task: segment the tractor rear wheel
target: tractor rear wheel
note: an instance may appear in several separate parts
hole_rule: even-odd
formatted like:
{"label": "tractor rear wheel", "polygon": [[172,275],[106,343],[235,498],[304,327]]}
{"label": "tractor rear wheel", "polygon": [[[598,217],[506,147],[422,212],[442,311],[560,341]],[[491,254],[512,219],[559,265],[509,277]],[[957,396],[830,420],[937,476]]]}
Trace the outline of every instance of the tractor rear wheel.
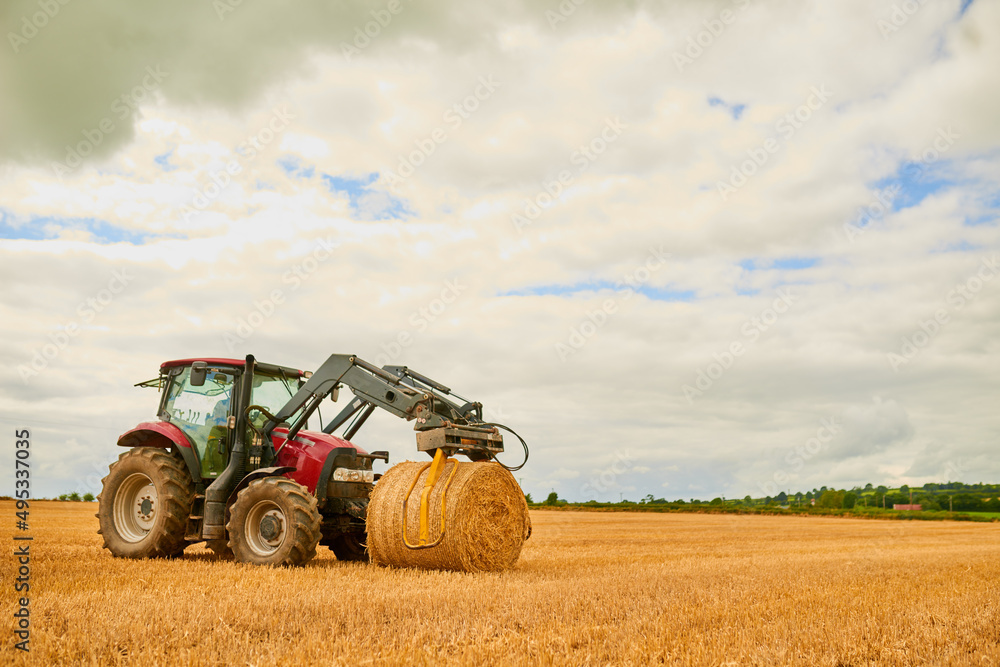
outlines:
{"label": "tractor rear wheel", "polygon": [[321,520],[315,497],[302,485],[283,477],[269,477],[253,481],[239,493],[231,509],[231,515],[227,527],[230,538],[229,545],[237,561],[261,565],[302,565],[314,557],[321,534]]}
{"label": "tractor rear wheel", "polygon": [[194,492],[194,484],[184,462],[179,453],[151,447],[137,447],[122,454],[117,462],[110,466],[109,473],[102,481],[103,489],[99,497],[99,533],[104,537],[104,545],[114,556],[131,558],[172,557],[181,553],[187,545],[185,538],[185,528],[191,509]]}
{"label": "tractor rear wheel", "polygon": [[369,556],[367,552],[365,541],[366,534],[342,534],[328,542],[329,546],[339,561],[369,561]]}

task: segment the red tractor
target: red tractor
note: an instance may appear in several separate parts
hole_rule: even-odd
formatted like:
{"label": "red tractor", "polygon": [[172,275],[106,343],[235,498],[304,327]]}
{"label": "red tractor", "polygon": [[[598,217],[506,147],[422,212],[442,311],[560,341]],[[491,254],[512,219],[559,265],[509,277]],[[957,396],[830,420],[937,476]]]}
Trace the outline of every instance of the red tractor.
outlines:
{"label": "red tractor", "polygon": [[[163,362],[158,378],[136,385],[160,389],[158,421],[144,422],[119,437],[118,445],[127,448],[104,479],[98,515],[105,546],[116,556],[134,558],[178,556],[189,544],[204,542],[217,554],[231,554],[240,562],[276,565],[300,565],[314,557],[318,544],[327,545],[340,560],[365,560],[366,514],[369,495],[379,475],[373,472],[374,460],[388,461],[388,452],[367,452],[349,442],[378,406],[415,424],[418,448],[433,455],[439,450],[463,454],[473,460],[486,460],[503,451],[502,426],[483,422],[482,404],[461,399],[448,388],[403,366],[376,367],[352,355],[333,355],[314,373],[257,362],[252,355],[241,359],[202,358]],[[309,420],[328,396],[336,402],[340,386],[350,387],[355,396],[321,431],[306,430]],[[343,438],[332,434],[346,424]]]}

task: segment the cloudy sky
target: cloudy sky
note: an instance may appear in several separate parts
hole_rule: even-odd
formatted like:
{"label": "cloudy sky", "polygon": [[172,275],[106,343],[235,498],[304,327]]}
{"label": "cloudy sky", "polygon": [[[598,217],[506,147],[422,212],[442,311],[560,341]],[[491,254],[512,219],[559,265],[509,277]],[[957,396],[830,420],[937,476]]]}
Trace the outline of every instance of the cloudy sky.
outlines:
{"label": "cloudy sky", "polygon": [[[531,460],[517,476],[535,497],[554,490],[567,499],[753,497],[826,486],[1000,480],[998,386],[1000,367],[1000,3],[986,0],[796,2],[753,0],[503,2],[313,2],[291,9],[273,3],[191,0],[153,6],[120,1],[69,2],[3,2],[0,56],[0,355],[0,418],[11,442],[15,427],[32,429],[34,494],[97,491],[120,432],[153,415],[157,395],[132,384],[154,377],[161,360],[195,356],[245,356],[311,370],[333,352],[410,366],[487,405],[488,415],[522,433],[531,447]],[[384,413],[355,439],[361,447],[390,450],[394,461],[418,457],[409,425]],[[508,463],[521,458],[510,441]]]}

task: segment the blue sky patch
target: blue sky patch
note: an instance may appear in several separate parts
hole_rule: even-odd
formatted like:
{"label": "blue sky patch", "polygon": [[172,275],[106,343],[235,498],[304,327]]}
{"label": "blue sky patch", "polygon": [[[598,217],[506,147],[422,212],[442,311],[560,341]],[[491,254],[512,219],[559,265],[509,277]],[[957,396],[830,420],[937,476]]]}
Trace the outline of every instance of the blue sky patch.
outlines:
{"label": "blue sky patch", "polygon": [[820,258],[812,257],[790,257],[786,258],[781,258],[774,260],[773,268],[780,270],[800,270],[810,268],[818,264]]}
{"label": "blue sky patch", "polygon": [[718,97],[708,97],[708,104],[713,107],[722,107],[728,110],[736,121],[738,120],[747,106],[744,104],[734,104],[728,103]]}
{"label": "blue sky patch", "polygon": [[964,240],[956,243],[948,244],[939,250],[931,252],[938,253],[969,252],[982,250],[982,247],[973,244]]}
{"label": "blue sky patch", "polygon": [[358,176],[322,174],[322,178],[330,192],[345,194],[348,198],[354,217],[361,220],[375,221],[406,218],[413,215],[407,203],[388,192],[373,187],[379,177],[378,171],[366,175]]}
{"label": "blue sky patch", "polygon": [[791,257],[777,258],[772,259],[766,258],[750,258],[742,260],[738,263],[740,267],[748,271],[765,270],[800,270],[810,268],[819,263],[819,258],[815,257],[804,257],[795,256]]}
{"label": "blue sky patch", "polygon": [[945,161],[930,163],[909,160],[902,163],[895,174],[884,178],[873,184],[873,188],[877,190],[883,190],[892,186],[899,186],[899,191],[892,201],[891,207],[893,212],[916,206],[930,196],[948,189],[957,184],[951,175],[951,161]]}
{"label": "blue sky patch", "polygon": [[84,230],[90,235],[89,241],[100,244],[127,243],[134,245],[142,245],[155,236],[144,232],[129,230],[111,224],[106,221],[92,218],[64,218],[45,216],[33,217],[26,221],[17,221],[15,217],[6,210],[0,209],[0,238],[14,240],[45,240],[58,239],[63,232],[71,230]]}
{"label": "blue sky patch", "polygon": [[998,217],[996,213],[988,213],[983,215],[971,216],[966,216],[963,222],[963,226],[971,227],[994,224],[998,222]]}
{"label": "blue sky patch", "polygon": [[[595,292],[608,290],[615,291],[623,291],[629,288],[624,282],[616,283],[608,281],[592,281],[570,285],[542,285],[513,290],[499,294],[499,296],[568,296],[580,293]],[[633,287],[634,291],[652,300],[676,302],[686,302],[694,300],[696,293],[692,290],[679,290],[663,287],[654,287],[647,285]]]}
{"label": "blue sky patch", "polygon": [[277,161],[278,166],[290,177],[295,179],[306,180],[313,178],[315,174],[315,167],[311,165],[306,166],[299,157],[292,155],[280,157]]}
{"label": "blue sky patch", "polygon": [[983,208],[988,209],[984,212],[979,212],[975,214],[967,214],[963,222],[964,226],[975,226],[996,224],[1000,219],[1000,191],[994,191],[980,198],[979,202]]}
{"label": "blue sky patch", "polygon": [[366,189],[376,182],[378,178],[378,173],[374,172],[369,174],[357,177],[347,176],[334,176],[327,174],[323,174],[323,179],[327,184],[331,192],[342,192],[347,194],[352,197],[359,196],[364,193]]}
{"label": "blue sky patch", "polygon": [[174,152],[174,148],[164,153],[154,157],[154,161],[163,171],[168,172],[175,170],[177,167],[169,162]]}

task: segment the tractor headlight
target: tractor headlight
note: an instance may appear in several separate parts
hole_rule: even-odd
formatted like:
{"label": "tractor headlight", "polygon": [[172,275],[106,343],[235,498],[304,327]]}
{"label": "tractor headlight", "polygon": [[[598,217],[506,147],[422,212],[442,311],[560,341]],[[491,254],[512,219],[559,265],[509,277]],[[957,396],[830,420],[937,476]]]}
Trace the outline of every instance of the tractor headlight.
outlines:
{"label": "tractor headlight", "polygon": [[368,483],[370,484],[374,482],[374,472],[371,470],[361,470],[345,468],[335,468],[333,475],[333,481],[342,482],[349,482]]}

